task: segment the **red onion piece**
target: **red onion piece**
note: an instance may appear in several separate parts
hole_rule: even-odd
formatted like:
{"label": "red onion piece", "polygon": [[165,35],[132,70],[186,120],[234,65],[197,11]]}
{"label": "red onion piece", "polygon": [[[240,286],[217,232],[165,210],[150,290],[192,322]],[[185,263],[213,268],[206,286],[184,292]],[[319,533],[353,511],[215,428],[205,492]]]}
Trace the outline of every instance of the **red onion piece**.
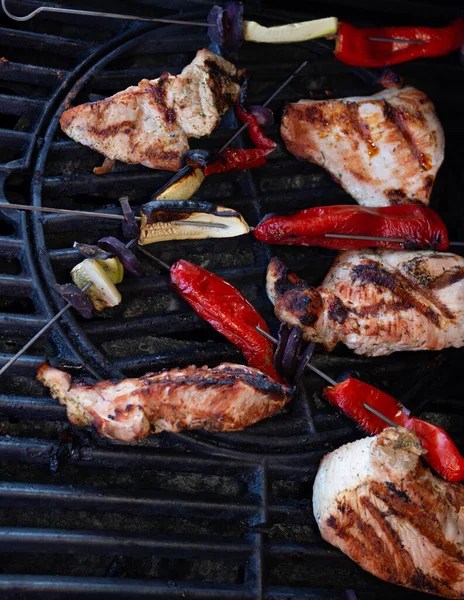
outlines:
{"label": "red onion piece", "polygon": [[234,1],[229,1],[224,4],[223,26],[224,26],[224,39],[223,48],[226,53],[230,53],[236,51],[242,44],[244,40],[243,35],[243,6],[240,2]]}
{"label": "red onion piece", "polygon": [[101,238],[98,242],[98,246],[104,250],[113,254],[119,259],[124,268],[124,270],[135,277],[143,277],[143,269],[137,257],[119,240],[111,236]]}
{"label": "red onion piece", "polygon": [[139,227],[134,214],[131,207],[129,203],[129,199],[126,195],[126,197],[121,197],[119,200],[125,220],[123,224],[123,233],[124,237],[130,239],[138,237],[139,233]]}
{"label": "red onion piece", "polygon": [[71,304],[75,310],[85,318],[91,318],[94,314],[94,307],[90,298],[75,285],[71,283],[68,283],[63,285],[55,284],[55,289],[62,297],[65,300]]}
{"label": "red onion piece", "polygon": [[286,324],[282,323],[279,329],[277,346],[274,355],[274,367],[279,375],[283,376],[282,371],[282,360],[290,331],[289,327]]}
{"label": "red onion piece", "polygon": [[74,242],[72,247],[77,250],[84,256],[87,258],[96,259],[106,260],[113,255],[107,252],[106,252],[96,245],[84,244],[85,243]]}
{"label": "red onion piece", "polygon": [[218,44],[222,46],[224,42],[224,27],[223,22],[224,12],[222,7],[215,5],[208,14],[207,18],[207,22],[216,25],[216,27],[208,27],[208,34],[211,41]]}
{"label": "red onion piece", "polygon": [[308,363],[311,359],[315,348],[315,344],[310,342],[302,354],[299,360],[292,383],[293,385],[297,385]]}
{"label": "red onion piece", "polygon": [[274,122],[274,116],[273,112],[269,109],[265,107],[256,105],[252,105],[247,108],[247,111],[252,114],[255,118],[259,126],[264,127],[271,126]]}
{"label": "red onion piece", "polygon": [[290,332],[283,356],[282,361],[282,375],[290,382],[292,382],[296,367],[301,343],[302,331],[299,327],[293,327]]}
{"label": "red onion piece", "polygon": [[195,168],[197,166],[201,167],[205,167],[211,160],[215,158],[212,150],[202,149],[192,149],[183,154],[181,161],[181,166],[187,165]]}

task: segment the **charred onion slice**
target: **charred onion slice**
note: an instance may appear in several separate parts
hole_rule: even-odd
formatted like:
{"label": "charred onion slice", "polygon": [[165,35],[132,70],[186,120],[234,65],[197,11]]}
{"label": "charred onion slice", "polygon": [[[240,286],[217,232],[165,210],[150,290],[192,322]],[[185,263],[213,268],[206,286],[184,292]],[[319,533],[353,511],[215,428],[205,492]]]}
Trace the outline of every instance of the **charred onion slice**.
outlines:
{"label": "charred onion slice", "polygon": [[54,286],[56,290],[62,297],[65,301],[70,303],[75,310],[85,318],[91,318],[94,313],[94,307],[91,299],[74,284],[68,283],[63,285],[57,284]]}
{"label": "charred onion slice", "polygon": [[133,252],[126,247],[124,243],[112,236],[108,236],[100,239],[98,242],[98,246],[104,250],[115,255],[122,265],[124,270],[135,277],[143,277],[143,269],[141,264]]}
{"label": "charred onion slice", "polygon": [[[250,232],[250,228],[238,211],[204,202],[184,201],[165,201],[155,200],[142,206],[140,234],[138,243],[142,245],[171,240],[221,238],[236,237]],[[197,222],[209,224],[204,226],[190,224]]]}
{"label": "charred onion slice", "polygon": [[154,195],[153,200],[188,200],[199,189],[205,178],[202,168],[193,168],[189,166],[186,166],[179,171],[173,182],[166,186],[165,186]]}
{"label": "charred onion slice", "polygon": [[279,330],[277,347],[274,356],[274,366],[279,375],[288,381],[292,385],[296,386],[313,354],[315,345],[313,344],[306,344],[302,339],[302,330],[297,326],[290,328],[287,324],[282,324]]}
{"label": "charred onion slice", "polygon": [[123,214],[125,220],[123,224],[123,233],[124,237],[129,239],[136,238],[139,233],[139,229],[138,224],[136,220],[135,215],[129,203],[129,198],[127,196],[119,198],[119,200]]}
{"label": "charred onion slice", "polygon": [[120,294],[107,272],[103,268],[97,259],[87,259],[74,267],[71,272],[71,276],[74,283],[79,289],[84,288],[89,282],[91,285],[85,293],[89,296],[96,310],[101,311],[107,307],[112,307],[118,305],[122,299]]}
{"label": "charred onion slice", "polygon": [[183,154],[181,161],[182,166],[186,165],[192,167],[192,168],[199,167],[201,168],[206,166],[208,162],[215,159],[216,157],[213,151],[205,149],[192,149]]}

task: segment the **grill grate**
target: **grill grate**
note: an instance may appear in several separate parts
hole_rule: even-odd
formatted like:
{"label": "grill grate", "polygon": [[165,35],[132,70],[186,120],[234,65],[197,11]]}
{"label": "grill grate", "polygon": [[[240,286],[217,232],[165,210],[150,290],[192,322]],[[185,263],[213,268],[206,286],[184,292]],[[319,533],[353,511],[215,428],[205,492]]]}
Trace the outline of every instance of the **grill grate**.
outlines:
{"label": "grill grate", "polygon": [[[355,588],[360,598],[417,598],[426,596],[392,587],[373,578],[320,539],[311,511],[311,488],[319,460],[325,452],[359,435],[353,425],[329,408],[320,396],[321,381],[308,374],[302,393],[282,415],[237,434],[192,433],[154,436],[133,447],[98,437],[93,431],[69,429],[63,409],[34,381],[34,372],[45,356],[80,373],[80,365],[99,376],[135,375],[168,367],[242,360],[238,352],[169,291],[166,275],[146,261],[147,277],[120,286],[124,301],[108,319],[82,320],[70,311],[48,337],[44,337],[3,376],[0,398],[0,550],[1,554],[0,593],[6,598],[76,597],[238,599],[282,599],[343,598],[343,589]],[[87,101],[92,94],[109,95],[145,77],[154,78],[164,71],[179,72],[208,41],[203,31],[174,26],[158,27],[46,15],[20,25],[0,21],[0,140],[0,200],[88,210],[116,211],[118,197],[128,194],[135,205],[143,202],[167,180],[168,174],[122,163],[102,178],[91,174],[102,158],[65,137],[57,124],[64,106]],[[0,215],[0,360],[5,363],[63,304],[52,292],[54,281],[65,282],[80,256],[71,248],[73,240],[94,243],[100,236],[121,234],[115,223],[57,215],[17,214],[7,210]],[[462,351],[397,355],[363,360],[341,350],[329,356],[317,355],[315,364],[335,378],[348,370],[369,373],[378,385],[407,400],[408,406],[447,427],[461,448],[463,419],[458,365]],[[223,175],[205,182],[197,197],[237,208],[252,225],[266,213],[352,200],[319,168],[295,161],[280,145],[267,166],[250,172]],[[310,65],[272,104],[279,118],[283,102],[311,96],[366,94],[377,90],[373,73],[349,68],[334,60],[328,43],[317,43],[271,48],[243,46],[236,63],[249,69],[251,103],[262,103],[291,71],[309,57]],[[277,324],[263,290],[265,267],[274,252],[313,283],[319,283],[335,255],[328,250],[264,247],[250,238],[164,244],[149,249],[168,263],[184,256],[226,278],[244,292],[275,330]],[[433,98],[447,134],[447,157],[434,190],[434,203],[456,240],[464,215],[459,197],[463,174],[457,166],[462,125],[453,121],[463,98],[455,88],[456,68],[452,57],[403,65],[398,71]],[[226,118],[220,130],[199,145],[220,147],[237,125]],[[13,12],[28,11],[35,2],[11,1]],[[153,7],[132,3],[131,10],[154,11]],[[122,3],[111,3],[110,10],[124,13]],[[269,132],[278,141],[277,127]]]}

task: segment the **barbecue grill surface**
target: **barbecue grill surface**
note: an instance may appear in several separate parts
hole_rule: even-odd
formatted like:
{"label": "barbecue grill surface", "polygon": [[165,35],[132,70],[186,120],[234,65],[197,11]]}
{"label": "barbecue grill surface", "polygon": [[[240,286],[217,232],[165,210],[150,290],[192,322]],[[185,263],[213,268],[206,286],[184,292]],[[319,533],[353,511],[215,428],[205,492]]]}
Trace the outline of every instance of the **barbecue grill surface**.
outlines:
{"label": "barbecue grill surface", "polygon": [[[136,376],[165,368],[243,360],[240,353],[169,290],[167,275],[142,257],[147,276],[140,280],[126,279],[120,287],[124,302],[107,316],[85,321],[70,310],[48,336],[43,337],[3,376],[0,398],[0,552],[0,596],[6,598],[111,597],[115,598],[276,599],[344,598],[344,589],[355,588],[359,598],[418,598],[427,596],[385,584],[361,570],[353,562],[321,540],[311,512],[311,488],[320,457],[361,433],[321,398],[321,380],[308,374],[298,398],[280,415],[237,434],[161,434],[130,446],[104,439],[92,431],[71,429],[61,408],[34,379],[36,367],[47,357],[55,366],[66,366],[77,378]],[[120,163],[107,175],[96,177],[91,170],[104,159],[60,133],[58,118],[66,107],[109,95],[143,79],[180,71],[209,40],[202,29],[45,15],[20,25],[0,17],[0,201],[118,213],[117,198],[127,194],[137,208],[171,176],[167,173]],[[64,304],[52,289],[55,283],[69,282],[69,271],[80,259],[72,242],[94,243],[104,235],[122,236],[119,223],[111,221],[0,211],[0,351],[3,364]],[[336,379],[352,372],[403,400],[412,411],[447,428],[462,450],[461,351],[402,353],[375,359],[357,357],[341,348],[329,356],[317,354],[313,362]],[[249,104],[260,104],[306,59],[309,66],[271,103],[279,123],[284,102],[371,93],[380,89],[376,72],[348,67],[334,60],[329,41],[274,47],[245,44],[232,60],[250,73]],[[268,212],[287,212],[321,204],[354,203],[323,169],[297,160],[283,149],[276,125],[268,131],[280,146],[264,168],[208,178],[196,197],[238,209],[252,226]],[[156,244],[147,249],[169,264],[182,256],[217,273],[241,289],[276,332],[278,325],[264,291],[264,274],[270,256],[277,255],[314,285],[320,282],[336,253],[318,248],[266,247],[249,236],[234,239]],[[409,83],[427,92],[435,104],[446,133],[446,158],[434,188],[431,205],[447,223],[451,239],[463,239],[462,98],[458,82],[463,72],[456,55],[404,64],[395,69]],[[116,12],[167,15],[181,7],[183,3],[100,3],[100,7]],[[197,146],[220,147],[237,127],[233,115],[227,115],[220,130]],[[256,13],[254,2],[245,6],[246,15],[269,24],[291,20],[289,13]],[[182,17],[202,20],[209,7],[191,2]],[[18,15],[37,5],[19,0],[7,4]],[[411,20],[415,3],[404,3],[405,19]],[[95,3],[70,3],[66,5],[94,9]],[[373,24],[383,22],[372,12]],[[245,134],[238,144],[249,144]]]}

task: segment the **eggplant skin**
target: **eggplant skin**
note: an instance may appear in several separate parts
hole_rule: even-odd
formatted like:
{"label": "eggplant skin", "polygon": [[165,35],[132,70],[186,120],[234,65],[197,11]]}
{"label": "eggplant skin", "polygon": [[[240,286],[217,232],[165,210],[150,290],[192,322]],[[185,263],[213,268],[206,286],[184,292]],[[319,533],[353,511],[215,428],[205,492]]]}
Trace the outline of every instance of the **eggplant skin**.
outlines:
{"label": "eggplant skin", "polygon": [[168,200],[154,200],[143,205],[141,209],[142,222],[148,224],[160,222],[178,221],[183,220],[189,217],[194,213],[202,213],[225,217],[240,217],[240,213],[232,209],[226,209],[210,203],[202,201],[192,201],[186,200],[182,201]]}

